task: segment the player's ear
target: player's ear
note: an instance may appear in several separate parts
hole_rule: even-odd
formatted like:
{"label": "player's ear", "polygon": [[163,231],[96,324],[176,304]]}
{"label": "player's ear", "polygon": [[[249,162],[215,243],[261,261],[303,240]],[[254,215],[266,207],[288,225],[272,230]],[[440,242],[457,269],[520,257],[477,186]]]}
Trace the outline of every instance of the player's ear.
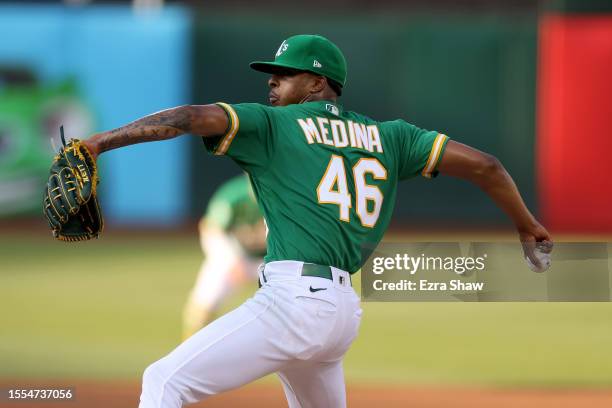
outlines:
{"label": "player's ear", "polygon": [[317,75],[313,75],[312,77],[311,88],[311,93],[313,94],[321,92],[326,88],[327,84],[327,80],[325,77]]}

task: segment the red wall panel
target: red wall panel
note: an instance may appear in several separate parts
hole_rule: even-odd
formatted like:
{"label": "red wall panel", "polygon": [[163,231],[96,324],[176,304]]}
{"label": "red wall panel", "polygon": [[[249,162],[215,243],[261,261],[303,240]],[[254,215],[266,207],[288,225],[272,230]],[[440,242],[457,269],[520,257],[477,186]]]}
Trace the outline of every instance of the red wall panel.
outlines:
{"label": "red wall panel", "polygon": [[546,15],[540,21],[538,85],[538,125],[536,149],[536,166],[540,211],[546,226],[556,231],[579,232],[612,232],[612,15]]}

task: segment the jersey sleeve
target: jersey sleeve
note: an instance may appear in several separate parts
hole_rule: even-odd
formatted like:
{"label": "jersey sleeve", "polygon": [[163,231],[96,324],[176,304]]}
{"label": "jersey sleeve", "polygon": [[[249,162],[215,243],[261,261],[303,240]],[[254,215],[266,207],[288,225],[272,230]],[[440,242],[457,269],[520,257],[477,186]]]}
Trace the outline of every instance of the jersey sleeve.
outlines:
{"label": "jersey sleeve", "polygon": [[255,172],[265,168],[271,158],[274,145],[272,136],[273,116],[272,108],[260,104],[252,103],[234,104],[218,103],[217,105],[224,109],[228,117],[228,127],[224,135],[214,138],[203,138],[207,150],[217,155],[226,155],[230,157],[240,166],[248,172]]}
{"label": "jersey sleeve", "polygon": [[449,138],[445,135],[435,131],[430,131],[419,128],[402,120],[392,121],[390,128],[399,153],[398,162],[400,179],[407,179],[415,176],[419,174],[427,178],[436,177],[438,173],[436,169],[447,143]]}

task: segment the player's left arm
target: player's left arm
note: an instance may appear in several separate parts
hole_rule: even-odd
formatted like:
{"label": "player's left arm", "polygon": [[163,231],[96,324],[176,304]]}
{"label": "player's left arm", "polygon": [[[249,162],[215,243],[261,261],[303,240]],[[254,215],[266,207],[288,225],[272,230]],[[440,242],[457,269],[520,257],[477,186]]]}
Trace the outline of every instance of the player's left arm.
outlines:
{"label": "player's left arm", "polygon": [[438,164],[437,170],[443,174],[467,180],[477,185],[511,218],[515,225],[528,256],[532,258],[536,241],[544,243],[546,248],[552,250],[552,239],[549,233],[536,219],[526,206],[514,181],[501,163],[496,157],[455,141],[449,140],[444,153]]}
{"label": "player's left arm", "polygon": [[138,143],[166,140],[185,134],[190,134],[205,137],[212,137],[224,134],[228,126],[228,118],[225,110],[215,104],[209,105],[184,105],[151,114],[126,125],[106,132],[96,134],[82,142],[96,159],[98,155],[106,151]]}

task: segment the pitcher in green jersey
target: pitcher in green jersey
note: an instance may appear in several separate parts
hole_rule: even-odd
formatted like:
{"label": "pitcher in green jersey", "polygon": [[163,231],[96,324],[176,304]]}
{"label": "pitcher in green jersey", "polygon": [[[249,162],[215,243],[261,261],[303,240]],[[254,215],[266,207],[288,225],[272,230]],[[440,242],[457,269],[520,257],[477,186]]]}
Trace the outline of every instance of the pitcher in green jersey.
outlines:
{"label": "pitcher in green jersey", "polygon": [[527,257],[536,265],[542,266],[533,252],[537,243],[548,251],[552,249],[551,237],[527,209],[512,179],[495,157],[454,141],[439,132],[421,129],[402,120],[381,122],[344,109],[338,100],[346,83],[347,65],[340,49],[326,38],[316,35],[297,35],[284,40],[276,51],[274,61],[252,63],[251,68],[271,74],[268,81],[270,106],[250,103],[183,106],[150,115],[118,129],[93,136],[85,143],[96,156],[104,151],[140,142],[168,139],[187,133],[203,137],[207,149],[215,154],[228,156],[248,173],[259,205],[269,228],[265,263],[259,269],[261,288],[244,304],[200,330],[168,355],[145,369],[140,408],[179,407],[237,387],[274,372],[279,374],[290,407],[338,408],[346,406],[342,359],[357,334],[361,316],[359,300],[352,288],[350,275],[361,267],[361,245],[371,247],[379,242],[389,223],[399,181],[415,176],[434,177],[439,173],[468,180],[483,189],[514,222]]}

